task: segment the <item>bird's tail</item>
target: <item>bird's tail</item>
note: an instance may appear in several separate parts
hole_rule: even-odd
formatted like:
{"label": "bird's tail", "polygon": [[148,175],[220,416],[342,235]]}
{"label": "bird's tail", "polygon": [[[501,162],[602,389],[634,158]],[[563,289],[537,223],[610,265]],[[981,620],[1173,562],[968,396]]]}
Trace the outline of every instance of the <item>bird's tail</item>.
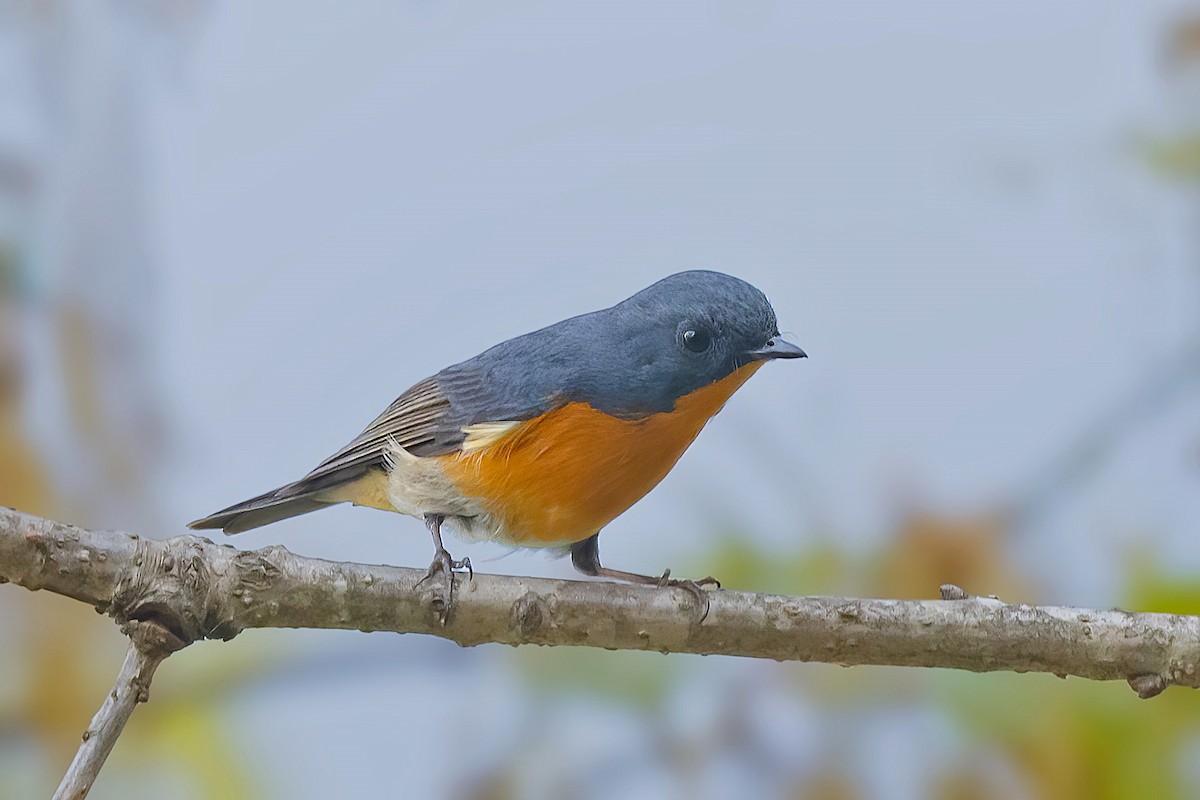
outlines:
{"label": "bird's tail", "polygon": [[305,478],[224,509],[190,523],[188,527],[195,530],[219,529],[228,534],[238,533],[288,518],[304,514],[353,499],[351,495],[338,491],[364,477],[365,469],[354,469],[324,476],[316,480]]}

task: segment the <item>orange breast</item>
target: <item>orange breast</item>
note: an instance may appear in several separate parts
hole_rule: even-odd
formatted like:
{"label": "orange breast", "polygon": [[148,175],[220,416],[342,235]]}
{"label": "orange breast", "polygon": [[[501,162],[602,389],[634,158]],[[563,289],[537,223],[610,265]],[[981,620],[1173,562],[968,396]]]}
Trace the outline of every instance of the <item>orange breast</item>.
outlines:
{"label": "orange breast", "polygon": [[762,363],[754,362],[678,400],[673,411],[627,421],[604,414],[584,403],[572,403],[521,424],[494,443],[472,451],[442,457],[446,474],[464,494],[478,499],[503,526],[503,539],[524,546],[551,546],[576,542],[591,536],[659,484],[708,421]]}

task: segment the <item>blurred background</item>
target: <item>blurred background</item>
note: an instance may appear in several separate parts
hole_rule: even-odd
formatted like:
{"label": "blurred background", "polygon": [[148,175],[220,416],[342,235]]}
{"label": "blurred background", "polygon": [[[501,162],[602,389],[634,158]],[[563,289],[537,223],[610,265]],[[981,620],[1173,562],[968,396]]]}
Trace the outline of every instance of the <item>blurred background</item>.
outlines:
{"label": "blurred background", "polygon": [[[1200,613],[1200,6],[1180,2],[1060,0],[797,3],[731,0],[686,3],[256,2],[201,0],[0,0],[0,503],[76,523],[167,538],[197,516],[299,476],[343,444],[409,384],[507,337],[617,301],[672,271],[703,267],[729,271],[761,286],[810,360],[767,367],[733,399],[659,488],[605,531],[605,561],[626,570],[719,576],[733,589],[932,598],[942,582],[1019,601]],[[95,787],[94,798],[556,797],[1037,798],[1196,797],[1200,792],[1200,696],[1180,688],[1143,703],[1126,686],[1059,679],[559,649],[461,648],[438,639],[344,632],[249,631],[230,643],[203,643],[167,662]],[[0,798],[48,797],[118,668],[124,644],[109,621],[74,601],[0,586]],[[425,566],[431,546],[419,521],[344,506],[251,532],[235,541],[333,559]],[[568,561],[460,542],[450,548],[486,571],[571,577]]]}

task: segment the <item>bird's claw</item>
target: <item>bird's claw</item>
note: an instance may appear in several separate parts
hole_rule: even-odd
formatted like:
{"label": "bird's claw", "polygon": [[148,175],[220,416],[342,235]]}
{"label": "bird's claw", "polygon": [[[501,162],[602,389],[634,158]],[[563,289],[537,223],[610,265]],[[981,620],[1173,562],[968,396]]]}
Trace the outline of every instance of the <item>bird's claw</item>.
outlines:
{"label": "bird's claw", "polygon": [[452,571],[460,571],[465,570],[468,575],[468,580],[473,580],[473,569],[469,557],[465,557],[459,560],[451,560],[451,567]]}
{"label": "bird's claw", "polygon": [[670,578],[670,569],[666,569],[658,581],[658,587],[671,587],[683,589],[691,594],[695,600],[699,614],[697,624],[702,623],[709,613],[710,604],[708,592],[703,588],[709,585],[720,590],[721,584],[716,578],[709,576],[698,580],[676,579]]}

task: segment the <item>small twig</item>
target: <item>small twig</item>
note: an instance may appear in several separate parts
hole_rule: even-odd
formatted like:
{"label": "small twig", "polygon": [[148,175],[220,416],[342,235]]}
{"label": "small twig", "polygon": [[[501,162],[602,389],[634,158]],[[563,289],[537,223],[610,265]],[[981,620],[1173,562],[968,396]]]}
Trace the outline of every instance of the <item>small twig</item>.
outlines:
{"label": "small twig", "polygon": [[166,657],[183,645],[175,636],[154,622],[133,621],[124,626],[130,640],[125,658],[112,691],[108,694],[83,735],[79,749],[53,796],[55,800],[80,800],[86,796],[137,704],[148,701],[149,689],[155,670]]}

